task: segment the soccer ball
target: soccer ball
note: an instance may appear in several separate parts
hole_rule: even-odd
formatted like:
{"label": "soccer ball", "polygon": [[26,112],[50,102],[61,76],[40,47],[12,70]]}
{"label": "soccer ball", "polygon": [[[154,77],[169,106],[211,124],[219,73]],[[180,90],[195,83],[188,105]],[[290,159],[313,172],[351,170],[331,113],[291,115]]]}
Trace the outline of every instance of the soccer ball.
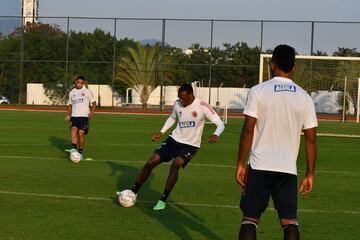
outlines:
{"label": "soccer ball", "polygon": [[131,207],[135,204],[136,200],[136,194],[130,190],[123,190],[123,191],[119,193],[118,198],[119,204],[122,206],[127,208]]}
{"label": "soccer ball", "polygon": [[70,156],[70,160],[75,163],[81,162],[79,161],[82,160],[82,155],[77,151],[73,151],[75,152],[71,152]]}

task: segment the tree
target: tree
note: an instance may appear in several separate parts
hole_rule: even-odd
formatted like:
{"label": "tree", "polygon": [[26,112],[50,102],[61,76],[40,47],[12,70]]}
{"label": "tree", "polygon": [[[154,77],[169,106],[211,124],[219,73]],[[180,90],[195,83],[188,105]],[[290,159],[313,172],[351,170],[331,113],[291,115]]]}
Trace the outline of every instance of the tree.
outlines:
{"label": "tree", "polygon": [[0,94],[8,97],[11,103],[15,103],[18,101],[19,95],[19,64],[17,61],[20,57],[20,38],[13,35],[9,35],[4,37],[0,40],[0,59],[5,59],[9,61],[4,61],[0,62]]}
{"label": "tree", "polygon": [[317,51],[312,54],[315,56],[328,56],[328,55],[325,51],[319,50],[315,50]]}
{"label": "tree", "polygon": [[[129,47],[128,50],[129,56],[121,57],[120,62],[118,65],[118,70],[116,74],[116,79],[124,83],[135,90],[139,94],[141,103],[143,108],[146,108],[148,100],[151,94],[155,88],[159,85],[160,81],[160,73],[161,67],[166,67],[166,64],[169,64],[170,59],[167,55],[161,54],[159,45],[149,46],[144,46],[138,43],[135,48]],[[165,81],[170,80],[165,76]],[[166,72],[166,69],[162,69],[162,70]]]}
{"label": "tree", "polygon": [[342,56],[355,57],[360,55],[360,53],[356,51],[356,48],[346,48],[338,47],[338,50],[334,52],[333,56]]}

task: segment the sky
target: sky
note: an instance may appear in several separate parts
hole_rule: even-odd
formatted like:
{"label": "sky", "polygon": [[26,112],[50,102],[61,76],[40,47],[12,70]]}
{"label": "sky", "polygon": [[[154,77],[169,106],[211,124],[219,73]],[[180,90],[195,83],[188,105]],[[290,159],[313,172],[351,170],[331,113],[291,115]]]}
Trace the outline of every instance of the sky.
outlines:
{"label": "sky", "polygon": [[[192,0],[103,0],[99,1],[91,0],[40,0],[39,7],[39,12],[42,22],[54,23],[66,29],[66,19],[49,19],[43,17],[93,17],[116,18],[203,19],[228,20],[274,20],[297,21],[349,21],[360,22],[360,15],[358,11],[360,4],[360,0],[303,0],[299,1],[287,0]],[[305,54],[310,52],[311,40],[311,23],[281,23],[265,22],[263,26],[263,40],[262,45],[263,49],[269,49],[279,43],[287,43],[294,46],[298,51]],[[331,24],[317,23],[314,29],[314,50],[322,50],[331,53],[338,47],[360,48],[360,24]],[[192,43],[197,42],[206,47],[210,47],[211,25],[209,21],[173,21],[166,21],[165,39],[169,44],[184,48],[189,47]],[[261,26],[259,22],[229,22],[215,21],[213,27],[213,46],[220,46],[225,42],[245,41],[251,46],[259,46],[261,42]],[[147,21],[118,21],[116,31],[118,37],[127,36],[136,40],[149,39],[161,39],[162,28],[160,20]],[[70,30],[83,31],[91,31],[97,27],[114,33],[114,20],[100,20],[70,19]],[[1,0],[0,16],[11,16],[18,15],[20,0]]]}

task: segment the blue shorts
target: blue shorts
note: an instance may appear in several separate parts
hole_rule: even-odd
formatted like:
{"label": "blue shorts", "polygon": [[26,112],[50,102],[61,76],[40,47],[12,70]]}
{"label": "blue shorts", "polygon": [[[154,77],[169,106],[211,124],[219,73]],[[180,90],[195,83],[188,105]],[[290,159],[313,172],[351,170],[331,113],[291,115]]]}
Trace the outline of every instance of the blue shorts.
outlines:
{"label": "blue shorts", "polygon": [[183,168],[187,165],[190,160],[191,160],[198,150],[198,148],[193,146],[177,142],[173,138],[169,137],[153,152],[160,156],[161,162],[167,162],[174,158],[179,157],[183,158],[185,162],[183,166]]}
{"label": "blue shorts", "polygon": [[70,128],[75,127],[81,130],[82,130],[87,134],[89,130],[89,118],[87,117],[71,117],[70,122]]}
{"label": "blue shorts", "polygon": [[240,205],[245,217],[254,218],[259,219],[261,215],[265,210],[268,205],[270,195],[272,198],[280,219],[297,219],[297,176],[292,174],[277,172],[258,170],[254,170],[249,165],[247,168],[247,173],[245,179],[245,184],[242,195]]}

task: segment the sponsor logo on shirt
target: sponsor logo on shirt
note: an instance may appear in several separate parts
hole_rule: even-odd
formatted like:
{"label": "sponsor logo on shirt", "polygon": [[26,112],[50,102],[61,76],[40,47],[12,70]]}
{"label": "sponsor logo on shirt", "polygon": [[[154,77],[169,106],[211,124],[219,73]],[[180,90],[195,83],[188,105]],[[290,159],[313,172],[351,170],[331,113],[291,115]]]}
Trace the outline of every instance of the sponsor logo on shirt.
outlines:
{"label": "sponsor logo on shirt", "polygon": [[296,86],[292,85],[274,85],[274,92],[281,92],[285,91],[290,92],[296,92]]}
{"label": "sponsor logo on shirt", "polygon": [[80,99],[75,99],[73,100],[73,104],[76,104],[81,103],[85,100],[82,98],[78,98]]}
{"label": "sponsor logo on shirt", "polygon": [[183,122],[179,122],[180,129],[181,128],[191,128],[195,127],[195,121],[185,121]]}

